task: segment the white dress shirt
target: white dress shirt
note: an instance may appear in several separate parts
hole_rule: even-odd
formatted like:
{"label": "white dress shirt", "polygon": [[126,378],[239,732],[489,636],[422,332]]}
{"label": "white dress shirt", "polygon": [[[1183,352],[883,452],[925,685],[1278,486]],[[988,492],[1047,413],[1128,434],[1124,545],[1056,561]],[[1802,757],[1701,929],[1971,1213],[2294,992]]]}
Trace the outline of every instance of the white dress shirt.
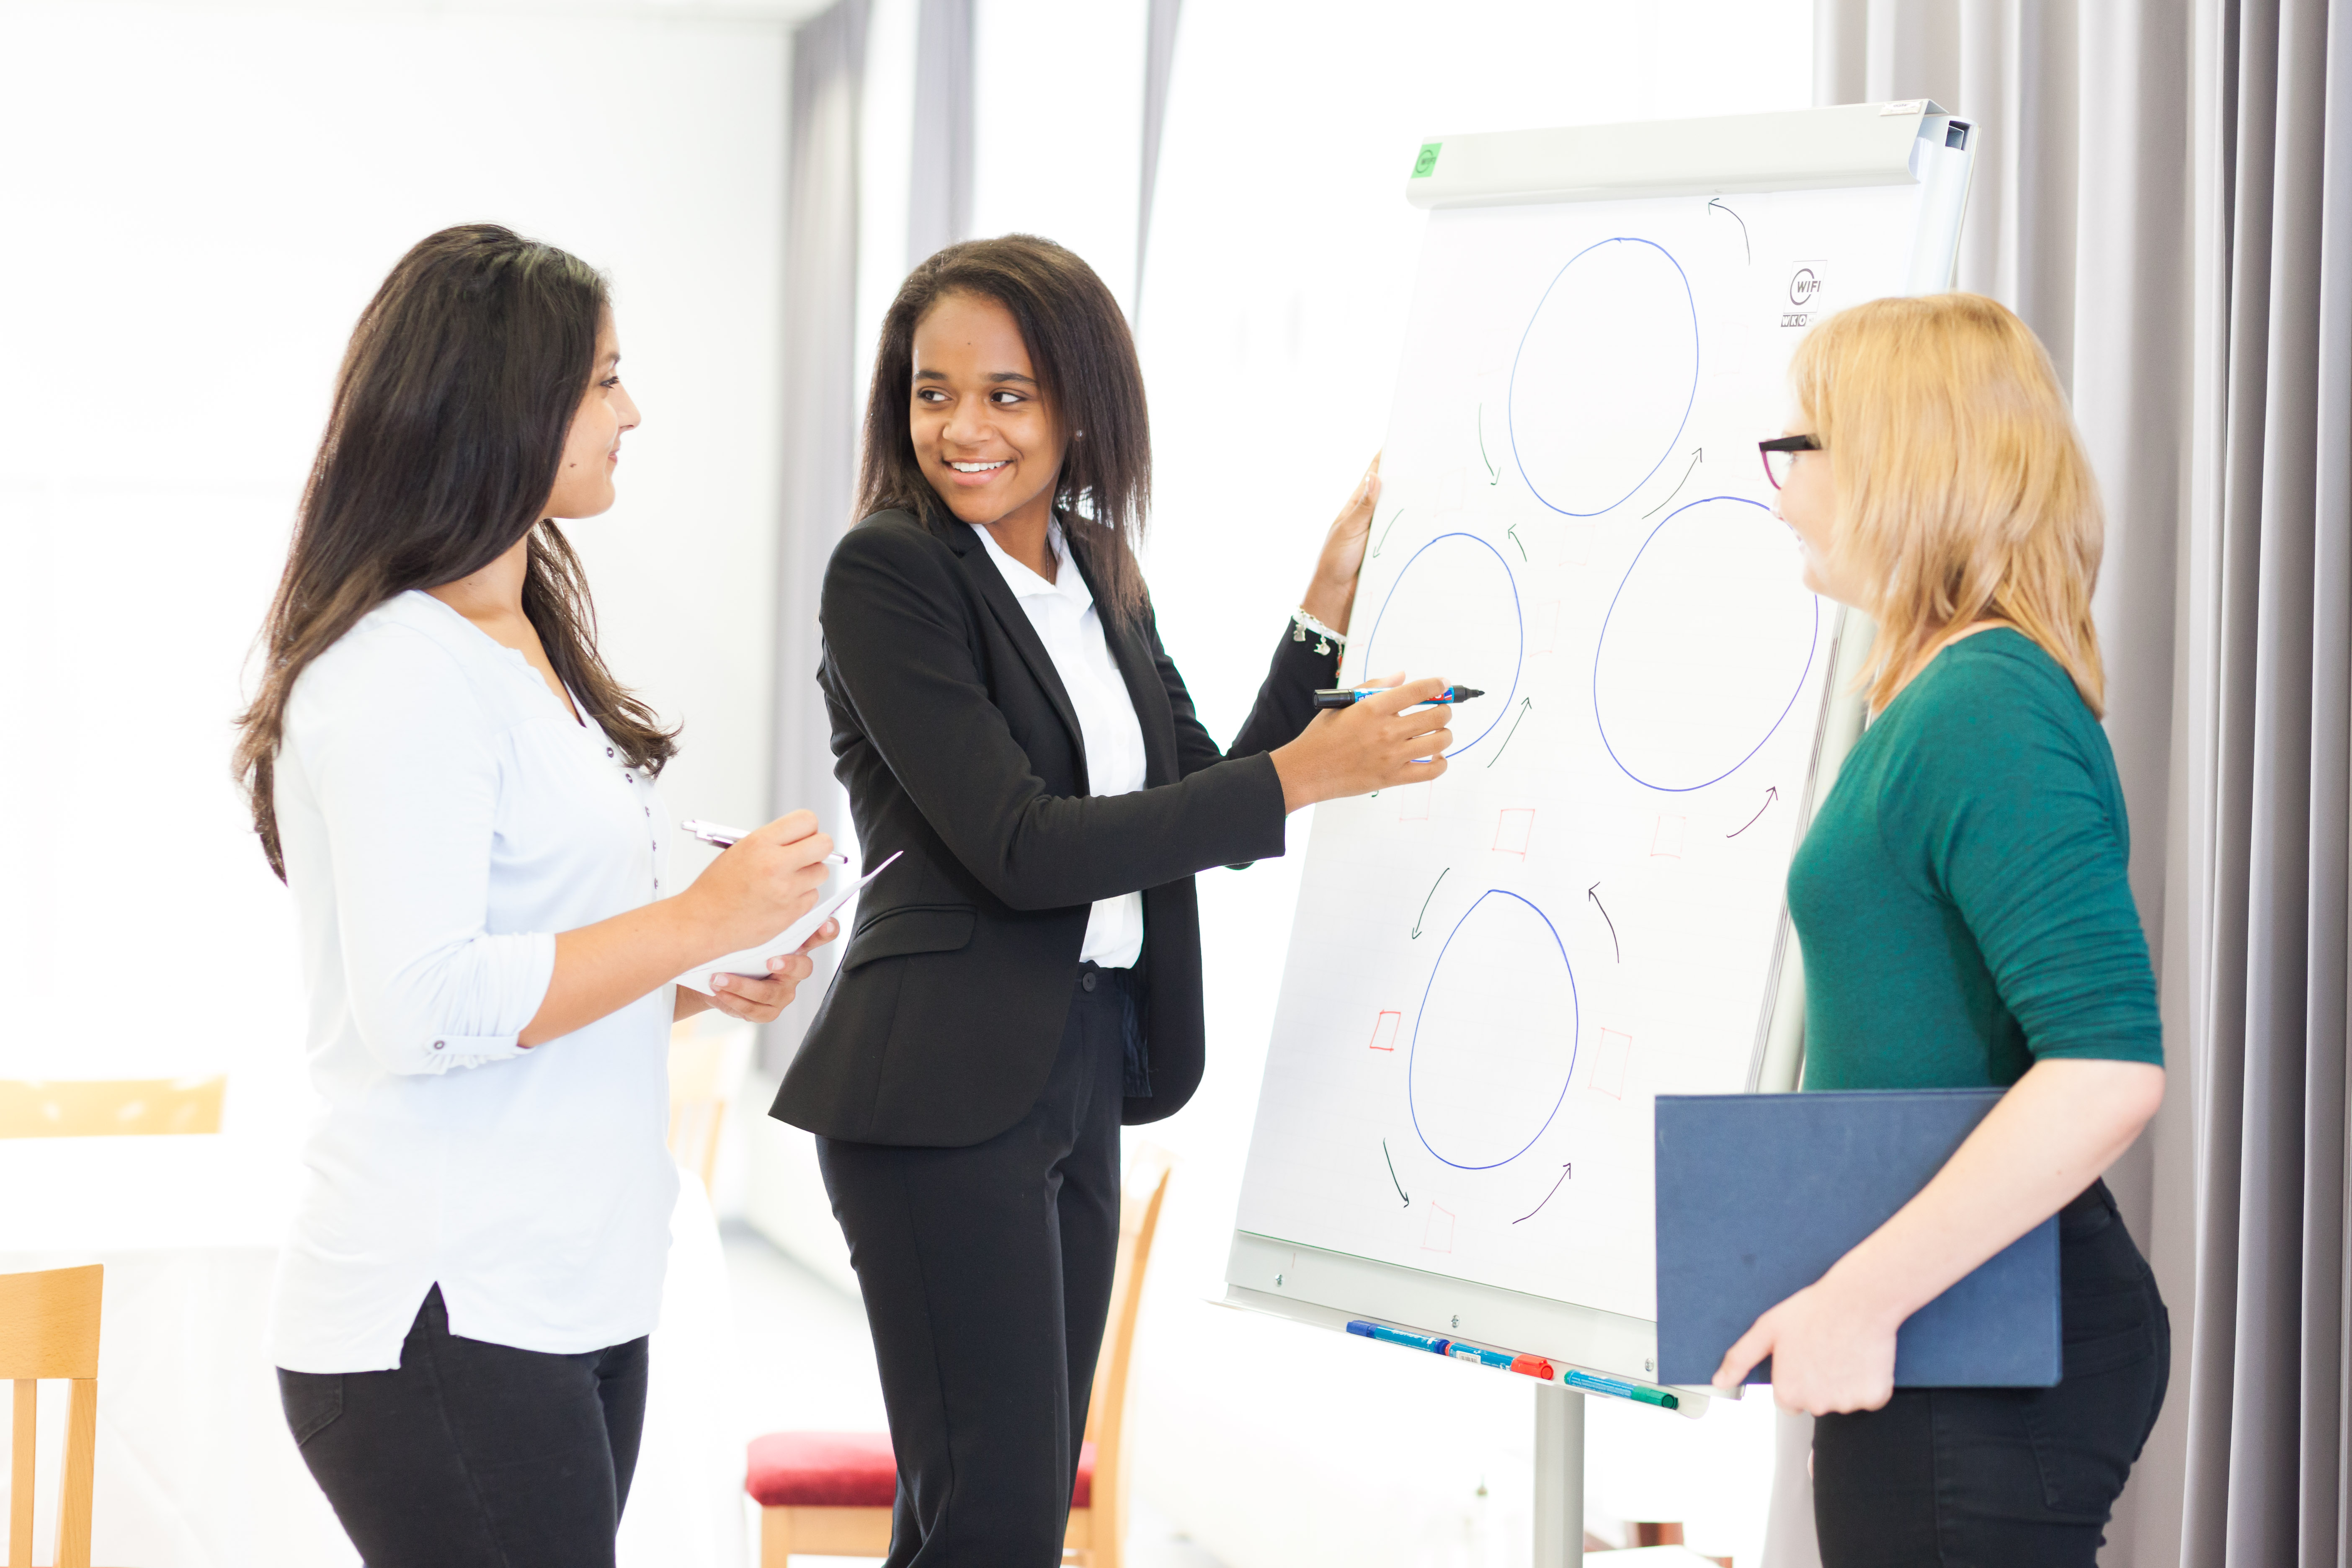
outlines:
{"label": "white dress shirt", "polygon": [[[1081,573],[1071,563],[1059,523],[1049,524],[1048,543],[1058,563],[1055,580],[1050,583],[1004,552],[986,528],[971,525],[1043,643],[1079,720],[1090,794],[1098,796],[1137,792],[1145,786],[1146,763],[1141,728],[1124,679],[1108,648],[1097,607]],[[1144,931],[1142,893],[1136,890],[1093,903],[1079,957],[1106,968],[1132,968],[1140,955]]]}
{"label": "white dress shirt", "polygon": [[310,1078],[325,1104],[305,1147],[306,1183],[275,1289],[270,1350],[278,1366],[310,1373],[393,1369],[423,1298],[438,1282],[455,1335],[534,1351],[576,1354],[649,1333],[656,1318],[677,1175],[667,1149],[667,1045],[674,996],[667,985],[569,1035],[522,1048],[517,1037],[542,1003],[553,973],[556,936],[660,898],[671,825],[645,771],[628,764],[598,726],[576,720],[530,664],[430,595],[412,590],[374,609],[300,675],[290,696],[275,776],[276,815],[301,935]]}

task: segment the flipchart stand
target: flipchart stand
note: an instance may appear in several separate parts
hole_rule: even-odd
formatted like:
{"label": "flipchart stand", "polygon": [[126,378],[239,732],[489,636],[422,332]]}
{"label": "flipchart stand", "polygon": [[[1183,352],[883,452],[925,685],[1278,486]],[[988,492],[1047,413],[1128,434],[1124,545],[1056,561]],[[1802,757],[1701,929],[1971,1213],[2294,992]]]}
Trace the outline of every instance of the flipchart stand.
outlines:
{"label": "flipchart stand", "polygon": [[[1882,187],[1916,187],[1905,248],[1853,286],[1858,298],[1933,292],[1951,288],[1973,157],[1971,126],[1927,100],[1747,116],[1455,136],[1423,143],[1406,187],[1407,200],[1422,209],[1544,207],[1554,204],[1706,198],[1748,194],[1852,193],[1858,202]],[[1328,1100],[1328,1086],[1296,1070],[1284,1077],[1273,1054],[1225,1274],[1226,1293],[1214,1303],[1343,1332],[1354,1318],[1542,1356],[1555,1364],[1655,1388],[1655,1324],[1639,1318],[1432,1268],[1360,1242],[1328,1215],[1260,1209],[1251,1228],[1253,1188],[1274,1096],[1307,1092]],[[1538,1568],[1583,1563],[1586,1394],[1561,1382],[1534,1388],[1533,1559]],[[1856,677],[1865,662],[1874,630],[1860,616],[1840,615],[1829,640],[1830,675],[1802,801],[1792,801],[1801,826],[1863,726]],[[1803,1049],[1802,962],[1792,939],[1772,955],[1745,1088],[1771,1093],[1795,1088]],[[1818,305],[1819,276],[1805,263],[1790,280],[1787,305],[1771,300],[1780,329],[1802,329]],[[1674,1387],[1684,1418],[1703,1415],[1711,1390]]]}
{"label": "flipchart stand", "polygon": [[1583,1562],[1585,1394],[1559,1384],[1546,1383],[1536,1389],[1533,1512],[1533,1563],[1537,1568],[1580,1568]]}

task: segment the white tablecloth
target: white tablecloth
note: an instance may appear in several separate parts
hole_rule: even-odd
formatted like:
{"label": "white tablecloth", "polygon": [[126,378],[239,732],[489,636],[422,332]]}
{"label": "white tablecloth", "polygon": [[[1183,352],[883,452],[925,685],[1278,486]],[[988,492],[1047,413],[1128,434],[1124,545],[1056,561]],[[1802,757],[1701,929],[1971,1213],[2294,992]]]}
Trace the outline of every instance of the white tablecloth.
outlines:
{"label": "white tablecloth", "polygon": [[[99,1263],[105,1265],[92,1561],[131,1568],[356,1568],[359,1560],[302,1463],[285,1426],[264,1340],[274,1251],[264,1247],[142,1247],[89,1250],[0,1250],[0,1273]],[[651,1345],[651,1384],[644,1446],[621,1534],[622,1568],[741,1568],[748,1559],[740,1497],[742,1444],[726,1394],[734,1356],[734,1331],[718,1226],[699,1182],[682,1179],[660,1325]],[[45,1384],[36,1556],[48,1561],[66,1385]]]}

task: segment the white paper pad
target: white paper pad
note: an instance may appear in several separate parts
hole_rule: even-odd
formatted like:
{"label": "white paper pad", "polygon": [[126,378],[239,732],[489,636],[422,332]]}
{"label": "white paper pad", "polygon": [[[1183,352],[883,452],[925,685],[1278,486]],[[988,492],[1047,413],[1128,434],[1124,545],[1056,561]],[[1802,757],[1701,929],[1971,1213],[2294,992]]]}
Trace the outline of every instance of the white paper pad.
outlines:
{"label": "white paper pad", "polygon": [[761,979],[769,978],[768,960],[795,952],[818,928],[899,858],[900,851],[892,855],[854,883],[838,891],[821,897],[816,906],[767,944],[727,954],[677,976],[673,984],[690,987],[707,995],[713,994],[709,982],[713,974],[724,973]]}

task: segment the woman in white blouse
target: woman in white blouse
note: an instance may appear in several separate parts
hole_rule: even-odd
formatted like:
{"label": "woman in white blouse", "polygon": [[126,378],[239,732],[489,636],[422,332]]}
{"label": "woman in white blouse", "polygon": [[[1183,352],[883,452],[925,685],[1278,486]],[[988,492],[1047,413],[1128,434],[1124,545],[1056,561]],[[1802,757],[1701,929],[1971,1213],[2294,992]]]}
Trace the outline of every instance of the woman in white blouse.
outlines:
{"label": "woman in white blouse", "polygon": [[[671,825],[654,787],[675,741],[601,663],[581,566],[553,521],[608,510],[621,437],[639,417],[617,374],[618,348],[602,278],[576,258],[488,225],[434,234],[395,267],[356,327],[266,632],[265,680],[243,721],[237,760],[264,849],[297,900],[310,1003],[309,1060],[326,1110],[306,1148],[307,1183],[278,1279],[271,1344],[292,1434],[369,1568],[608,1564],[635,1456],[677,1176],[665,1146],[668,1026],[713,1002],[667,983],[683,971],[769,939],[813,905],[831,844],[805,811],[772,823],[725,852],[689,887],[665,886]],[[798,955],[775,961],[769,980],[723,978],[715,1005],[741,1019],[772,1019],[812,968]]]}

